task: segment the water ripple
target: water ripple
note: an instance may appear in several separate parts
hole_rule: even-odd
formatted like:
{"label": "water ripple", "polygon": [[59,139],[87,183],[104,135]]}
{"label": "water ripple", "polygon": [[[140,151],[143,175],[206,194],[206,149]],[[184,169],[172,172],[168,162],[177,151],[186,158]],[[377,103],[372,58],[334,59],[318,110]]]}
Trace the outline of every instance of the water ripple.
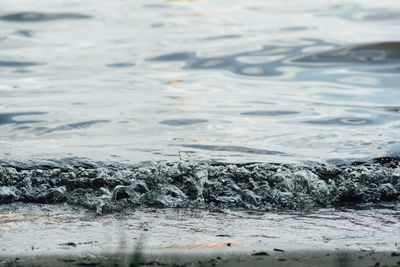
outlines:
{"label": "water ripple", "polygon": [[217,151],[234,152],[247,153],[251,154],[268,155],[285,155],[287,154],[279,151],[275,151],[262,149],[258,149],[239,146],[234,146],[214,145],[210,145],[190,144],[184,144],[180,145],[180,146],[193,148],[207,150]]}
{"label": "water ripple", "polygon": [[14,119],[21,116],[41,115],[46,114],[48,113],[44,112],[20,112],[18,113],[1,113],[0,116],[0,127],[1,125],[10,124],[19,124],[34,123],[41,122],[41,120],[22,120]]}
{"label": "water ripple", "polygon": [[[151,58],[152,61],[186,61],[185,69],[194,69],[198,70],[211,69],[215,69],[228,70],[236,74],[250,76],[279,76],[283,74],[282,67],[289,66],[296,66],[303,69],[317,65],[321,67],[328,65],[348,64],[393,63],[400,63],[400,42],[387,42],[342,46],[314,39],[310,40],[306,39],[312,44],[282,47],[267,45],[261,50],[251,51],[217,57],[199,57],[194,53],[173,53]],[[315,48],[315,46],[323,47],[332,46],[336,48],[327,51],[310,53],[302,52],[308,48]],[[252,58],[252,61],[242,61],[247,58]],[[267,60],[263,59],[264,56],[268,56]]]}
{"label": "water ripple", "polygon": [[16,13],[0,16],[0,20],[14,22],[42,22],[54,20],[64,20],[83,19],[87,19],[92,18],[91,16],[77,13],[52,13],[30,12],[22,12],[20,13]]}
{"label": "water ripple", "polygon": [[170,120],[165,120],[158,122],[161,124],[163,124],[171,126],[185,126],[202,123],[208,122],[208,120],[200,119],[172,119]]}

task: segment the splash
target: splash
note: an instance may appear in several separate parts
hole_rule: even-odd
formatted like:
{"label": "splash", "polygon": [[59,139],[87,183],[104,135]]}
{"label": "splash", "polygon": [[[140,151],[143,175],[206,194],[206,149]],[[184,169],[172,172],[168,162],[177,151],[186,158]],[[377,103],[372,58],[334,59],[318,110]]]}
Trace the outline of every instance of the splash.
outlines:
{"label": "splash", "polygon": [[100,213],[107,212],[116,212],[128,208],[148,207],[167,208],[236,209],[269,211],[274,210],[304,210],[331,207],[366,206],[386,202],[390,202],[398,205],[400,197],[400,169],[399,160],[392,158],[380,158],[373,161],[340,165],[317,164],[304,166],[258,163],[240,164],[208,163],[182,160],[174,163],[154,163],[137,167],[82,164],[45,166],[20,166],[16,164],[3,164],[0,168],[0,204],[16,202],[39,203],[65,203],[76,206],[82,206]]}

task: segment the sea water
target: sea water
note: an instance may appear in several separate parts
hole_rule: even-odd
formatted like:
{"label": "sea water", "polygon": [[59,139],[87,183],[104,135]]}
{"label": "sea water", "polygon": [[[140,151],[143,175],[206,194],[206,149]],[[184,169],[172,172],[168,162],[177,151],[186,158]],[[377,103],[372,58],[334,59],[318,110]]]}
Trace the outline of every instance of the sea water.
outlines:
{"label": "sea water", "polygon": [[265,210],[325,208],[390,202],[392,207],[398,207],[400,190],[400,169],[398,164],[400,123],[400,1],[337,1],[331,3],[312,0],[290,1],[206,1],[127,1],[29,1],[19,0],[0,3],[0,184],[0,201],[5,204],[17,201],[47,203],[66,202],[72,205],[82,205],[98,212],[115,211],[122,207],[154,206],[159,207],[229,208]]}

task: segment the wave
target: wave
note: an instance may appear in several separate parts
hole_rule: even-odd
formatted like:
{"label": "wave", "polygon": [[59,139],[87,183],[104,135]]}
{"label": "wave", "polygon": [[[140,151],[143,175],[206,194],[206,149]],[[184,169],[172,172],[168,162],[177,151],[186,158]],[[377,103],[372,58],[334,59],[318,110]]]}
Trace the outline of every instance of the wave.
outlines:
{"label": "wave", "polygon": [[[309,44],[301,44],[293,46],[280,46],[266,45],[260,50],[244,52],[216,57],[202,57],[193,52],[180,52],[167,54],[147,59],[150,61],[180,61],[185,62],[184,69],[205,70],[227,70],[239,75],[250,76],[283,76],[285,67],[296,67],[304,70],[315,67],[322,68],[342,66],[346,68],[360,67],[356,71],[366,72],[365,71],[371,72],[398,73],[398,66],[387,66],[391,64],[398,64],[400,60],[400,42],[396,41],[372,43],[366,43],[351,45],[342,45],[323,41],[316,39],[301,39],[301,41],[305,41]],[[315,50],[316,47],[330,47],[327,50],[315,52],[304,52],[304,50]],[[365,69],[366,66],[374,69]]]}
{"label": "wave", "polygon": [[335,49],[323,52],[309,54],[309,55],[299,57],[293,62],[316,63],[380,63],[378,64],[387,63],[398,63],[400,59],[400,42],[379,42],[381,43],[376,43],[355,45],[345,46]]}
{"label": "wave", "polygon": [[305,210],[330,207],[368,207],[382,203],[389,203],[395,206],[400,204],[400,158],[384,157],[365,162],[354,162],[343,164],[310,164],[305,166],[265,163],[232,164],[188,161],[150,163],[139,166],[131,166],[81,163],[42,165],[29,165],[17,163],[2,163],[0,167],[0,205],[15,202],[38,203],[67,203],[74,206],[82,206],[99,213],[120,211],[129,208],[148,207],[167,208],[197,208],[214,210],[223,209],[238,209],[268,211],[275,210]]}

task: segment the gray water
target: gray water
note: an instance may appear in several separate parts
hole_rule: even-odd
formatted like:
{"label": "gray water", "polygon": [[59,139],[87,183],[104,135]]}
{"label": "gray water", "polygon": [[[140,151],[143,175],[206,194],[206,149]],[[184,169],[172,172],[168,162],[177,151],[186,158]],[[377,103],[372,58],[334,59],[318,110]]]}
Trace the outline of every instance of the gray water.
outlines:
{"label": "gray water", "polygon": [[194,159],[239,162],[259,161],[274,162],[325,161],[331,159],[365,159],[398,153],[399,114],[400,50],[399,35],[400,5],[399,1],[336,1],[332,4],[315,1],[96,1],[64,1],[50,2],[15,1],[0,3],[0,79],[0,155],[2,160],[37,161],[70,158],[135,163],[151,160],[177,161],[182,153]]}
{"label": "gray water", "polygon": [[[133,206],[141,205],[171,207],[226,207],[268,210],[278,208],[297,209],[373,203],[388,201],[398,203],[400,189],[398,161],[384,165],[399,156],[400,106],[400,39],[400,1],[336,1],[332,4],[309,0],[285,1],[82,1],[22,1],[0,2],[0,117],[1,203],[9,203],[15,201],[80,204],[101,212],[103,208],[114,210],[115,201],[122,200]],[[115,180],[107,185],[91,186],[91,179],[105,177]],[[67,186],[67,178],[84,180],[83,184]],[[188,164],[190,171],[182,176],[179,164]],[[143,183],[149,191],[141,192],[134,186]],[[232,163],[219,168],[210,166],[218,162]],[[251,162],[259,163],[249,168],[239,164]],[[270,172],[253,173],[254,166]],[[87,168],[95,170],[93,177],[84,172]],[[159,171],[160,179],[151,174],[154,169]],[[353,167],[354,161],[363,162],[361,167]],[[187,180],[176,180],[170,177],[183,177]],[[227,176],[227,185],[219,181]],[[205,196],[203,189],[214,193]],[[130,180],[120,184],[118,179]],[[150,174],[137,177],[140,172]]]}
{"label": "gray water", "polygon": [[155,163],[139,167],[116,166],[64,165],[22,167],[18,166],[0,167],[0,204],[18,202],[47,204],[48,203],[67,203],[74,206],[82,206],[98,213],[121,211],[130,208],[152,207],[161,208],[185,208],[206,209],[220,211],[231,209],[270,211],[295,210],[314,210],[322,208],[344,208],[342,207],[400,209],[400,169],[398,161],[393,161],[389,164],[372,163],[361,163],[357,165],[329,166],[324,165],[304,166],[296,166],[273,164],[210,164],[186,161],[181,161],[171,164]]}

